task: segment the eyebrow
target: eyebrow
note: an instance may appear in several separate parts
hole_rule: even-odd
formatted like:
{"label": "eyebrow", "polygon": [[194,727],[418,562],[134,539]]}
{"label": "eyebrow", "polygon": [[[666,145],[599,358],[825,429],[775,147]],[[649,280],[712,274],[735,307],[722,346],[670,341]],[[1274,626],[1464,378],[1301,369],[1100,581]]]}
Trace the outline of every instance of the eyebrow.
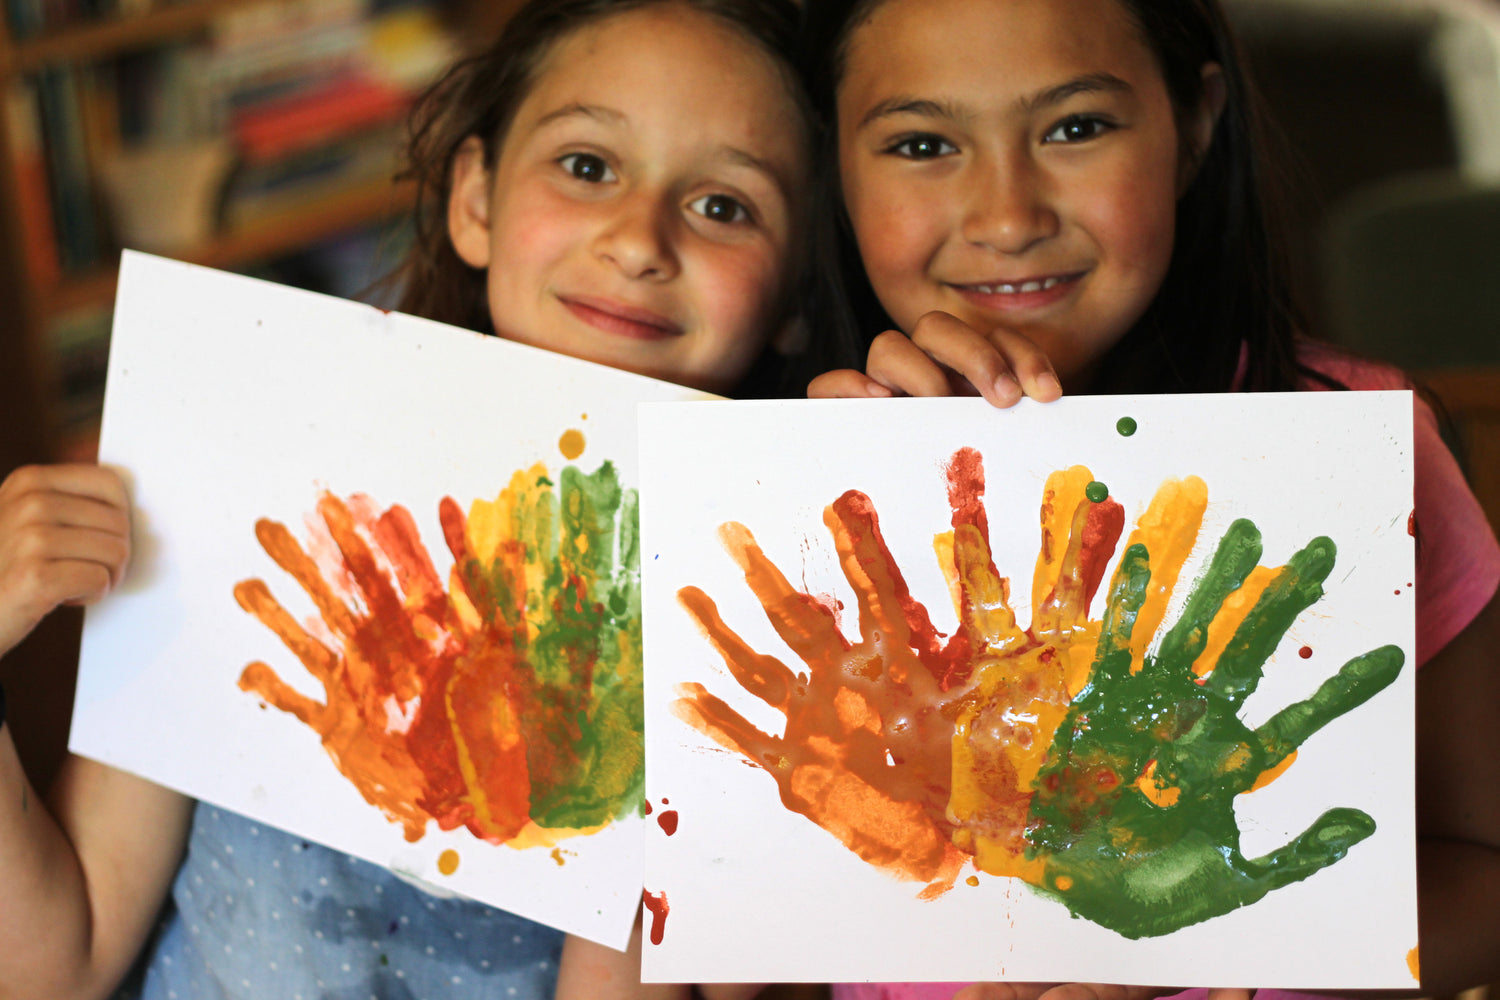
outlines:
{"label": "eyebrow", "polygon": [[[1057,105],[1079,94],[1130,92],[1133,88],[1126,81],[1110,73],[1101,72],[1082,75],[1024,97],[1017,102],[1022,111],[1031,112]],[[899,95],[877,103],[862,117],[857,127],[861,130],[880,119],[901,115],[912,115],[956,121],[964,121],[972,118],[974,114],[962,106],[951,102]]]}
{"label": "eyebrow", "polygon": [[540,117],[531,128],[535,130],[561,119],[576,116],[581,116],[612,124],[617,124],[625,121],[626,116],[618,110],[598,105],[587,105],[580,103],[572,103],[555,109]]}

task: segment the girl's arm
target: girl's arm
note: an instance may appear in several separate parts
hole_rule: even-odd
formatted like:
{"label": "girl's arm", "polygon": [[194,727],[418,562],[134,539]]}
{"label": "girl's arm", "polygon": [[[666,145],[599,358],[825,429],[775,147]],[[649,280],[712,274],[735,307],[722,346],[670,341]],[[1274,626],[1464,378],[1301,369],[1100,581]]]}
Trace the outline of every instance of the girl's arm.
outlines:
{"label": "girl's arm", "polygon": [[[623,953],[570,934],[565,942],[560,963],[556,1000],[687,1000],[694,995],[694,988],[686,984],[645,984],[640,981],[642,938],[642,922],[638,917],[627,951]],[[696,986],[696,995],[709,1000],[750,1000],[765,987],[760,984],[713,984]]]}
{"label": "girl's arm", "polygon": [[[105,997],[127,970],[151,928],[181,854],[192,802],[181,796],[92,761],[69,756],[62,767],[48,804],[39,799],[23,770],[7,725],[0,724],[0,983],[0,998]],[[83,604],[99,599],[122,577],[128,553],[129,514],[123,485],[116,473],[92,465],[20,468],[0,485],[0,656],[14,646],[51,610],[62,603]]]}
{"label": "girl's arm", "polygon": [[1022,334],[999,328],[985,336],[949,314],[935,311],[920,317],[909,337],[897,331],[886,331],[875,338],[869,351],[865,373],[844,369],[823,374],[811,382],[808,392],[810,398],[981,395],[996,407],[1012,406],[1025,395],[1047,402],[1059,398],[1062,392],[1058,377],[1046,355]]}
{"label": "girl's arm", "polygon": [[1427,995],[1451,994],[1476,985],[1500,982],[1500,651],[1500,597],[1498,593],[1468,627],[1421,668],[1417,675],[1417,800],[1421,991]]}
{"label": "girl's arm", "polygon": [[644,984],[640,978],[642,939],[642,923],[638,916],[627,951],[623,953],[580,937],[569,935],[565,942],[560,962],[555,1000],[689,1000],[691,989],[687,984]]}

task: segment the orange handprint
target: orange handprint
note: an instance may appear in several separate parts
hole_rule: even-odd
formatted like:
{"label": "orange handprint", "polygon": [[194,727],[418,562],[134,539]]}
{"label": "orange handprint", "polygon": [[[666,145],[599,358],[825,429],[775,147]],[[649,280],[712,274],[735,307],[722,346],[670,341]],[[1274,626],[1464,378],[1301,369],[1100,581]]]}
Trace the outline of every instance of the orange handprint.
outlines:
{"label": "orange handprint", "polygon": [[[684,685],[674,710],[683,720],[764,767],[777,782],[783,803],[827,829],[867,861],[906,878],[931,882],[932,893],[944,890],[980,842],[988,854],[1019,856],[1029,800],[1024,790],[1069,703],[1068,678],[1086,672],[1091,631],[1081,622],[1124,517],[1117,504],[1085,500],[1086,471],[1059,474],[1049,483],[1031,629],[1020,630],[1008,605],[1008,581],[998,575],[990,556],[979,454],[965,448],[948,465],[954,532],[937,540],[959,613],[960,630],[950,638],[936,631],[925,607],[912,598],[880,532],[869,497],[851,490],[824,511],[843,572],[858,600],[860,641],[850,644],[828,610],[790,585],[740,524],[725,525],[720,536],[778,633],[809,668],[798,676],[776,658],[754,652],[722,621],[713,602],[697,588],[684,588],[678,595],[744,689],[787,715],[782,736],[765,734],[700,685]],[[1045,701],[1053,706],[1036,715],[1032,707]]]}
{"label": "orange handprint", "polygon": [[235,590],[237,601],[277,634],[325,689],[323,703],[300,694],[260,661],[244,668],[239,685],[315,728],[340,771],[414,841],[430,819],[446,830],[461,826],[490,843],[518,843],[530,831],[547,830],[552,839],[598,827],[639,807],[642,782],[638,558],[634,494],[620,488],[611,464],[590,475],[565,467],[559,498],[541,465],[519,472],[495,502],[474,504],[467,518],[452,499],[443,499],[438,514],[454,565],[446,591],[407,511],[396,506],[380,514],[368,498],[321,497],[313,541],[330,556],[321,567],[281,525],[263,519],[256,535],[277,564],[296,579],[319,609],[321,640],[299,625],[259,579],[243,581]]}

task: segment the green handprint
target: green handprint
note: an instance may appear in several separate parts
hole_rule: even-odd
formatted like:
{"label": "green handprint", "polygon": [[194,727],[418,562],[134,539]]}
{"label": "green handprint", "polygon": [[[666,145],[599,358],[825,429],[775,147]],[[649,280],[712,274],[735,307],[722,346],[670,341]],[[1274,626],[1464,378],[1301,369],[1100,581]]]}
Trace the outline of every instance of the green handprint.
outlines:
{"label": "green handprint", "polygon": [[[1244,858],[1232,800],[1285,762],[1312,733],[1370,698],[1395,680],[1405,660],[1401,649],[1387,645],[1354,658],[1307,699],[1286,707],[1256,729],[1249,729],[1237,715],[1261,679],[1263,666],[1297,616],[1322,596],[1322,585],[1335,563],[1335,545],[1317,537],[1274,574],[1257,568],[1261,539],[1253,523],[1241,519],[1231,526],[1154,656],[1131,638],[1144,604],[1151,599],[1152,556],[1139,541],[1128,548],[1113,579],[1089,683],[1073,701],[1037,777],[1028,830],[1029,854],[1045,863],[1041,888],[1079,915],[1131,938],[1161,935],[1228,912],[1333,864],[1376,829],[1373,819],[1357,809],[1330,809],[1288,844],[1257,859]],[[1225,645],[1204,665],[1210,623],[1233,601],[1245,602],[1258,588],[1246,583],[1255,573],[1269,578]]]}

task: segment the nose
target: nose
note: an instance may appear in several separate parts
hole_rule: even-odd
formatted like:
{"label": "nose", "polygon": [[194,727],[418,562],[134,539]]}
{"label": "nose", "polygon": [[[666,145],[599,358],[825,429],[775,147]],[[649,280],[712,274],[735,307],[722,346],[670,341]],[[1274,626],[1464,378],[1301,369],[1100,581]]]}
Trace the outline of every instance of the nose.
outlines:
{"label": "nose", "polygon": [[665,195],[650,191],[636,191],[623,194],[612,203],[610,212],[596,238],[595,253],[616,267],[627,277],[633,279],[664,281],[676,276],[679,268],[673,237],[675,207]]}
{"label": "nose", "polygon": [[962,235],[967,242],[1007,254],[1021,254],[1058,233],[1060,219],[1044,174],[1025,152],[1017,152],[1002,157],[977,159],[971,167],[972,179],[966,187],[967,196],[962,223]]}

